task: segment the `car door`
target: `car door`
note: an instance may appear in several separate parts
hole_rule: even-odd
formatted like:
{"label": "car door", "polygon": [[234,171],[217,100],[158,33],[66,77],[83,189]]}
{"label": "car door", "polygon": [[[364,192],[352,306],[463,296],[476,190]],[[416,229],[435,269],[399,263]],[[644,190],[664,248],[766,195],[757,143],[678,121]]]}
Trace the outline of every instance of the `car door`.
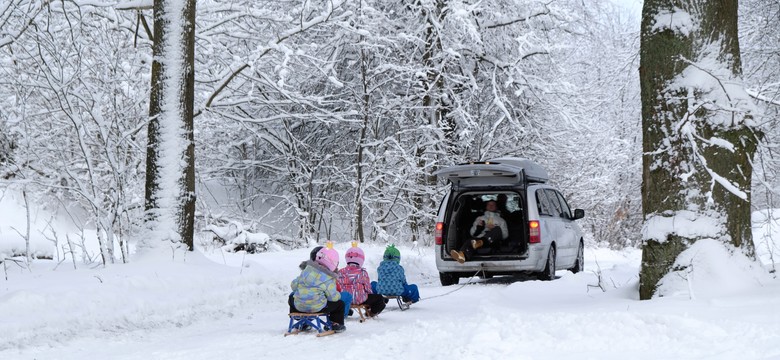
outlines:
{"label": "car door", "polygon": [[557,236],[556,240],[558,245],[558,263],[559,267],[568,264],[572,259],[572,245],[571,232],[567,230],[567,225],[564,212],[559,199],[558,198],[558,192],[553,189],[546,189],[544,190],[550,202],[550,209],[555,216],[550,222],[555,226],[555,232]]}
{"label": "car door", "polygon": [[537,207],[542,235],[542,242],[548,244],[553,241],[558,243],[558,238],[560,237],[558,220],[556,215],[544,188],[540,188],[535,191],[535,195],[537,202]]}
{"label": "car door", "polygon": [[572,265],[576,258],[579,244],[576,231],[573,224],[574,220],[570,209],[562,194],[559,191],[551,189],[547,189],[548,196],[554,204],[559,216],[560,235],[561,247],[566,249],[563,256],[562,262],[567,265]]}

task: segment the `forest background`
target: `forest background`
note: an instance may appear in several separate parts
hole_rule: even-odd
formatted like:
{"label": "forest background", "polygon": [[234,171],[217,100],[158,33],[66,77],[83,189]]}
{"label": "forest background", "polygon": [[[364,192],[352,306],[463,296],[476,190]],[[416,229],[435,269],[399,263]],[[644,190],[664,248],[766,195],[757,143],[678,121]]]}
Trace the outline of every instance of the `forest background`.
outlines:
{"label": "forest background", "polygon": [[[432,243],[433,219],[445,186],[430,175],[441,166],[502,156],[527,157],[542,163],[573,205],[586,210],[587,245],[638,246],[641,239],[641,127],[638,77],[639,15],[609,1],[323,1],[199,1],[196,14],[195,81],[196,227],[199,241],[294,248],[325,240]],[[0,253],[56,257],[96,238],[111,260],[126,261],[142,218],[153,37],[150,1],[130,2],[12,0],[0,9],[0,184],[14,193],[34,212],[26,216],[28,225],[39,207],[54,216],[68,218],[81,236],[73,239],[45,226],[0,233]],[[740,1],[740,42],[746,84],[760,111],[755,116],[765,135],[754,164],[753,209],[773,208],[779,167],[776,162],[780,32],[775,28],[780,6],[776,1]],[[25,249],[25,239],[31,240],[32,249]]]}

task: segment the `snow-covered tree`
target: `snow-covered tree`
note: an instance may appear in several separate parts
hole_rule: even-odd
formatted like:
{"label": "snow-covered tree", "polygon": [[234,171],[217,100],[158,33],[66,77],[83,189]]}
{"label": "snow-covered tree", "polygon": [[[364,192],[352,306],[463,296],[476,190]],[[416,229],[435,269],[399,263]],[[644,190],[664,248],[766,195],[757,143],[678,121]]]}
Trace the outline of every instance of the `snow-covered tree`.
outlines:
{"label": "snow-covered tree", "polygon": [[171,242],[174,246],[183,245],[189,250],[193,250],[195,203],[195,148],[193,130],[194,76],[195,0],[154,0],[154,39],[150,103],[146,168],[145,225],[148,232],[142,239],[142,246],[158,247],[160,242]]}
{"label": "snow-covered tree", "polygon": [[565,39],[572,43],[560,51],[557,62],[565,87],[551,102],[561,104],[556,121],[550,121],[544,126],[551,129],[554,136],[545,143],[545,150],[540,156],[550,170],[552,181],[556,182],[572,204],[586,210],[586,217],[578,221],[593,237],[593,242],[619,248],[639,245],[642,222],[641,205],[641,127],[638,72],[639,62],[639,18],[608,2],[589,2],[585,4],[572,4],[575,13],[581,14],[581,20],[568,26],[573,35]]}
{"label": "snow-covered tree", "polygon": [[0,5],[0,48],[10,45],[20,38],[25,31],[34,23],[37,16],[49,8],[50,0],[9,0]]}
{"label": "snow-covered tree", "polygon": [[[115,5],[51,3],[16,40],[1,48],[2,59],[0,97],[15,147],[10,163],[25,170],[17,175],[47,188],[70,205],[74,200],[92,213],[82,227],[97,226],[104,235],[107,259],[113,257],[109,233],[126,234],[131,224],[145,223],[152,233],[139,234],[143,247],[159,244],[162,239],[187,242],[191,222],[202,228],[240,223],[248,232],[268,232],[275,239],[297,247],[323,238],[430,242],[434,213],[444,189],[430,174],[439,166],[506,155],[533,158],[545,164],[575,205],[589,209],[587,225],[596,240],[619,244],[631,243],[626,218],[637,211],[638,201],[630,196],[639,179],[635,175],[637,152],[629,152],[637,126],[631,111],[631,33],[607,10],[607,2],[515,0],[465,1],[416,0],[403,2],[306,0],[284,1],[200,0],[192,66],[185,57],[169,60],[182,36],[153,34],[148,25],[150,0]],[[140,213],[145,128],[149,129],[149,155],[147,218]],[[152,27],[168,31],[174,13],[158,14]],[[198,217],[190,219],[194,180],[199,180]],[[192,85],[192,124],[188,99],[174,89]],[[153,95],[148,97],[150,74],[155,74]],[[167,8],[186,6],[169,0]]]}
{"label": "snow-covered tree", "polygon": [[[127,260],[126,236],[138,205],[133,196],[141,189],[138,185],[140,154],[137,140],[139,127],[144,123],[137,86],[142,83],[143,58],[132,48],[132,21],[116,14],[109,8],[63,2],[50,5],[45,14],[29,20],[31,26],[12,43],[1,49],[7,66],[2,66],[4,118],[11,124],[16,148],[5,167],[12,186],[21,186],[28,190],[33,204],[41,203],[70,212],[75,224],[81,229],[96,228],[102,262],[111,263],[120,254],[123,261]],[[118,241],[119,251],[114,250]]]}
{"label": "snow-covered tree", "polygon": [[[760,124],[764,138],[758,148],[754,166],[753,210],[761,211],[763,214],[755,214],[753,225],[772,229],[774,224],[773,209],[778,208],[778,200],[777,196],[780,192],[780,165],[777,152],[780,135],[780,80],[780,25],[777,20],[780,9],[780,3],[757,0],[742,0],[740,4],[740,46],[742,54],[744,72],[749,94],[753,97],[759,111],[754,116],[756,122]],[[758,255],[767,254],[771,257],[778,253],[780,242],[767,236],[754,240]]]}
{"label": "snow-covered tree", "polygon": [[650,299],[664,276],[685,270],[686,265],[673,266],[678,255],[694,242],[703,239],[714,239],[751,254],[753,250],[750,219],[752,160],[759,138],[752,115],[753,105],[743,86],[737,26],[737,0],[715,1],[693,0],[685,1],[645,0],[642,17],[640,67],[644,150],[642,195],[645,220],[643,232],[644,245],[640,278],[640,299]]}
{"label": "snow-covered tree", "polygon": [[[575,1],[551,3],[532,1],[491,1],[472,4],[464,1],[416,1],[405,3],[361,1],[348,3],[308,2],[306,6],[264,7],[245,16],[228,16],[240,29],[255,29],[254,17],[266,16],[265,26],[273,31],[258,29],[253,39],[237,33],[234,40],[204,42],[207,77],[198,83],[215,85],[202,113],[205,137],[200,143],[205,148],[203,162],[205,182],[216,179],[236,191],[235,217],[265,224],[274,233],[291,224],[301,232],[291,231],[292,238],[318,239],[341,227],[340,233],[372,239],[431,239],[432,219],[441,190],[430,175],[438,166],[505,155],[542,159],[577,194],[599,195],[593,182],[612,191],[604,171],[624,180],[622,190],[607,200],[592,200],[600,208],[592,228],[602,230],[605,222],[621,223],[628,211],[637,211],[639,201],[627,197],[636,181],[626,181],[632,168],[628,154],[617,167],[611,157],[597,156],[604,143],[618,150],[628,147],[622,140],[632,129],[621,124],[632,99],[624,95],[630,71],[631,46],[625,46],[623,38],[606,41],[598,51],[582,45],[584,37],[596,43],[596,36],[623,30],[606,27],[587,33],[601,18],[582,19],[572,15],[587,9]],[[577,59],[594,57],[594,52],[606,60],[589,63],[594,68],[605,68],[583,77]],[[206,34],[219,34],[229,22],[214,18],[215,25],[206,25]],[[594,161],[585,171],[572,171],[583,157]],[[614,90],[593,91],[592,87],[611,83]],[[613,233],[602,231],[598,237],[610,241]],[[274,225],[267,214],[283,219]],[[582,157],[583,147],[594,153]],[[620,57],[608,56],[623,48]]]}
{"label": "snow-covered tree", "polygon": [[762,130],[765,136],[764,140],[758,149],[758,154],[755,164],[756,177],[760,180],[755,184],[754,195],[754,203],[760,208],[777,207],[775,197],[780,186],[776,151],[780,133],[780,85],[780,26],[776,20],[780,10],[780,3],[755,0],[740,1],[740,45],[746,82],[748,86],[748,92],[754,99],[759,110],[754,116],[757,123],[762,124]]}

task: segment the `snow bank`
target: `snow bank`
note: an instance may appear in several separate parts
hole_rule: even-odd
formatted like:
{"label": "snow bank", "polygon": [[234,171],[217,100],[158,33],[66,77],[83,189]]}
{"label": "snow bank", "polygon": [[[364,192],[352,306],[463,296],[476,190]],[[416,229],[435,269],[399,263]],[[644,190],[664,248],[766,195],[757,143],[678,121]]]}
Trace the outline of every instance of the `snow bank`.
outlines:
{"label": "snow bank", "polygon": [[[165,250],[134,257],[130,264],[118,264],[103,268],[44,260],[34,261],[30,270],[9,264],[7,280],[0,278],[0,359],[47,359],[78,360],[87,358],[212,360],[224,358],[247,359],[266,358],[305,359],[315,352],[326,358],[367,356],[377,359],[396,359],[407,355],[411,359],[524,359],[556,359],[572,357],[607,359],[698,359],[769,358],[780,355],[775,346],[780,340],[780,284],[743,256],[717,242],[701,240],[680,256],[679,264],[689,267],[665,278],[659,293],[664,297],[638,302],[638,270],[642,251],[585,248],[585,271],[575,274],[559,270],[555,281],[540,281],[531,275],[520,280],[504,278],[462,280],[459,286],[440,287],[432,247],[398,244],[408,281],[419,285],[422,300],[403,313],[392,302],[378,319],[359,324],[354,317],[347,320],[348,332],[321,339],[306,335],[284,337],[290,281],[299,274],[298,264],[309,256],[310,248],[254,254],[226,252],[219,248],[186,252]],[[778,211],[754,213],[755,239],[771,239]],[[386,246],[378,244],[360,244],[366,255],[365,266],[373,280]],[[341,262],[350,242],[335,243]],[[8,226],[7,217],[0,217],[0,225]]]}
{"label": "snow bank", "polygon": [[679,255],[673,266],[673,270],[662,278],[656,292],[656,296],[687,297],[692,299],[721,297],[736,294],[770,281],[771,279],[765,270],[748,258],[739,250],[712,239],[703,239],[697,241]]}
{"label": "snow bank", "polygon": [[[767,358],[779,354],[775,349],[780,337],[780,309],[777,305],[778,282],[755,288],[737,296],[704,301],[670,297],[646,301],[637,301],[637,274],[641,252],[633,248],[622,252],[587,248],[585,271],[575,274],[560,270],[555,281],[540,281],[530,276],[518,282],[502,277],[449,287],[439,286],[432,249],[400,245],[401,261],[410,282],[419,284],[423,300],[402,312],[393,303],[376,319],[359,324],[354,316],[347,320],[347,332],[320,339],[310,334],[284,337],[290,281],[299,274],[298,264],[309,256],[310,248],[257,254],[233,253],[216,250],[182,256],[160,253],[126,264],[106,268],[48,271],[56,264],[38,260],[31,272],[16,269],[9,274],[9,281],[0,280],[0,358],[79,360],[87,358],[107,358],[121,360],[160,359],[204,360],[223,359],[309,359],[314,352],[321,358],[422,359],[558,359],[572,357],[607,359],[700,359]],[[384,250],[384,244],[360,244],[366,255],[366,266],[373,279]],[[341,260],[350,243],[336,243]],[[600,273],[607,292],[594,288]],[[710,277],[696,281],[715,281]]]}
{"label": "snow bank", "polygon": [[[50,347],[60,346],[74,338],[90,337],[99,338],[118,333],[182,327],[238,316],[248,316],[259,311],[271,311],[280,316],[286,315],[290,281],[299,274],[298,263],[308,258],[310,249],[258,254],[230,253],[217,249],[208,253],[176,251],[175,255],[169,251],[147,252],[141,257],[135,257],[131,263],[91,269],[61,266],[55,271],[50,271],[58,266],[55,261],[35,261],[30,271],[14,267],[9,269],[8,280],[0,280],[0,351],[34,345]],[[438,281],[431,250],[399,246],[409,282],[430,284]],[[376,279],[376,269],[381,261],[384,245],[361,245],[367,255],[365,265],[372,279]],[[334,248],[339,252],[341,260],[350,243],[337,243]],[[275,326],[280,329],[284,327],[283,321]]]}
{"label": "snow bank", "polygon": [[264,297],[284,298],[289,279],[284,281],[252,272],[219,265],[192,252],[185,261],[145,261],[90,270],[86,269],[73,270],[63,267],[56,271],[50,271],[53,263],[35,262],[31,272],[23,271],[11,272],[0,293],[0,350],[34,344],[58,345],[76,336],[93,336],[99,338],[108,334],[147,329],[185,326],[198,321],[234,316],[247,307],[258,306]]}

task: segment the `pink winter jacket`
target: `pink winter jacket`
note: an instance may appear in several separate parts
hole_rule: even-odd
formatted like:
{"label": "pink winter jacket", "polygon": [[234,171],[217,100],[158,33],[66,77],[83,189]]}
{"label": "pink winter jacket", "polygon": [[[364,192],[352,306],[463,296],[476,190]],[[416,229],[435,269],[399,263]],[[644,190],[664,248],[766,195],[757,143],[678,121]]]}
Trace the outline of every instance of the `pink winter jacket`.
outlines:
{"label": "pink winter jacket", "polygon": [[338,281],[341,291],[349,292],[353,297],[352,304],[361,304],[366,301],[368,294],[372,293],[369,276],[366,270],[353,264],[351,264],[338,271]]}

